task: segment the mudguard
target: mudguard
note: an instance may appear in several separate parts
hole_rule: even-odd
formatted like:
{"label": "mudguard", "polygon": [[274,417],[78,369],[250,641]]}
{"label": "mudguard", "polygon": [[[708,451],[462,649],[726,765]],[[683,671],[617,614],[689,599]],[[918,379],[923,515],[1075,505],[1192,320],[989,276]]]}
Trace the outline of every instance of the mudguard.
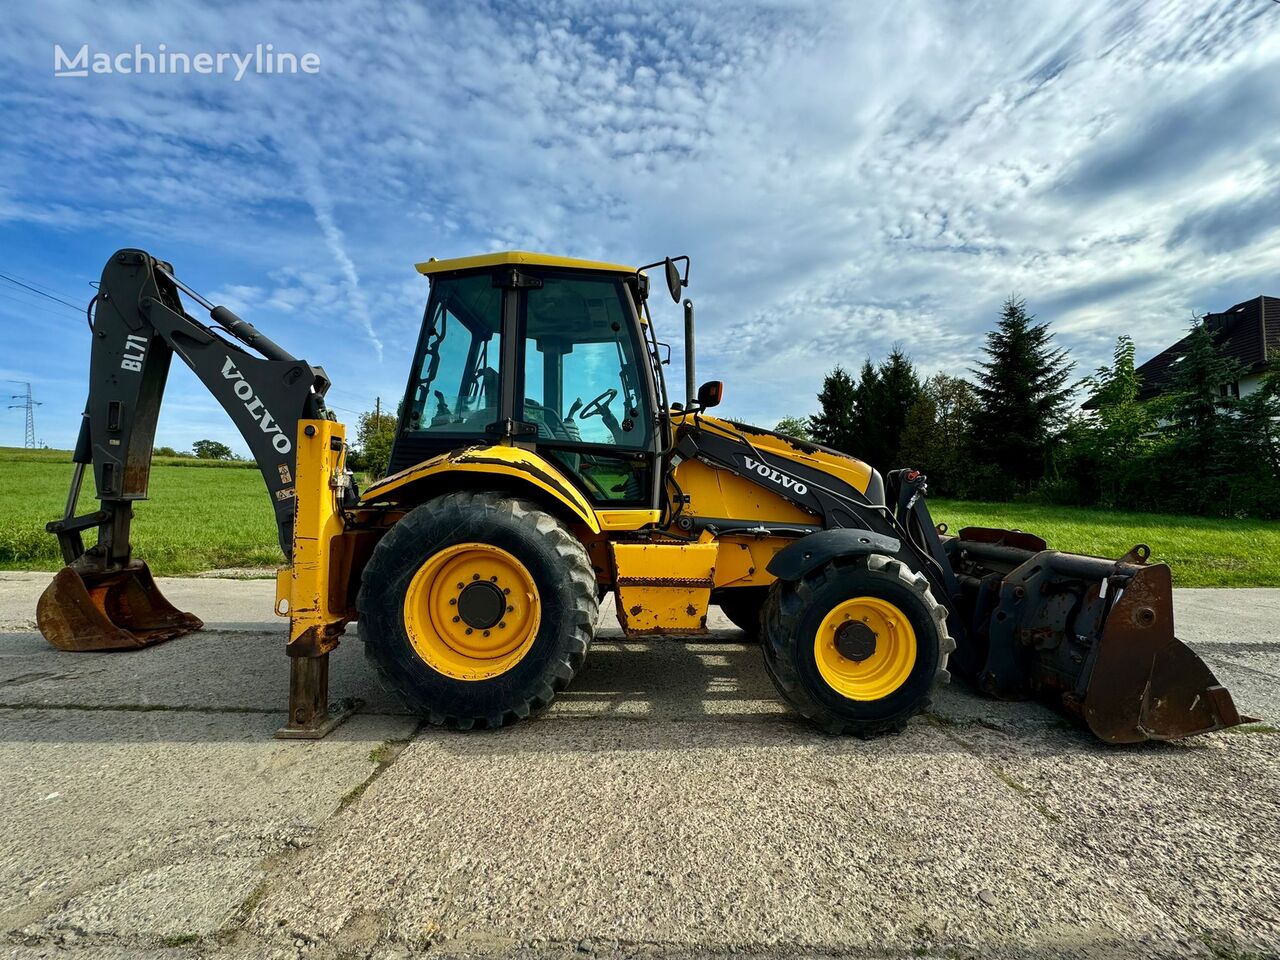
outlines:
{"label": "mudguard", "polygon": [[486,474],[514,481],[534,488],[555,500],[565,510],[596,534],[601,530],[596,514],[587,500],[563,474],[547,460],[535,452],[518,447],[494,444],[489,446],[475,446],[443,454],[376,482],[364,491],[361,500],[364,505],[382,502],[406,502],[422,499],[418,491],[435,481],[466,474]]}
{"label": "mudguard", "polygon": [[811,571],[839,558],[875,554],[898,555],[902,544],[895,538],[864,529],[840,528],[812,533],[785,547],[772,558],[767,567],[769,573],[781,580],[797,581]]}

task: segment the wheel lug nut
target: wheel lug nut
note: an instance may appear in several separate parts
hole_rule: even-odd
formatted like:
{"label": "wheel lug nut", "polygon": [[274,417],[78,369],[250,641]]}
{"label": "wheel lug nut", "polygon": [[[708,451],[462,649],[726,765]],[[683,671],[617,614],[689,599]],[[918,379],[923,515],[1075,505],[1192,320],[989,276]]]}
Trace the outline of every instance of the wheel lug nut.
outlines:
{"label": "wheel lug nut", "polygon": [[458,583],[457,584],[457,589],[461,590],[462,589],[464,588],[464,583],[460,582]]}
{"label": "wheel lug nut", "polygon": [[504,595],[509,595],[511,591],[510,590],[509,588],[504,588],[503,591]]}
{"label": "wheel lug nut", "polygon": [[449,601],[450,606],[451,605],[456,605],[457,603],[457,599],[452,597]]}
{"label": "wheel lug nut", "polygon": [[467,628],[465,632],[467,634],[465,635],[470,635],[474,632],[472,628]]}
{"label": "wheel lug nut", "polygon": [[508,605],[507,608],[507,612],[514,612],[514,608],[512,605]]}
{"label": "wheel lug nut", "polygon": [[482,635],[486,637],[490,636],[490,630],[484,630]]}
{"label": "wheel lug nut", "polygon": [[477,573],[472,575],[472,581],[479,580],[479,574]]}
{"label": "wheel lug nut", "polygon": [[489,578],[491,582],[496,583],[498,579],[496,575],[494,575]]}
{"label": "wheel lug nut", "polygon": [[506,625],[505,621],[498,623],[499,630],[500,629],[505,629]]}

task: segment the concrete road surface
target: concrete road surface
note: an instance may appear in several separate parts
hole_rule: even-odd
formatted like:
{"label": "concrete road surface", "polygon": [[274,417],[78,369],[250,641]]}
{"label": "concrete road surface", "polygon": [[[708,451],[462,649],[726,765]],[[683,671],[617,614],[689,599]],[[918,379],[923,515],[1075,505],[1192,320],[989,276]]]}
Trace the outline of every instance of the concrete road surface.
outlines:
{"label": "concrete road surface", "polygon": [[[793,719],[775,697],[758,655],[727,622],[713,618],[710,642],[623,641],[609,610],[582,674],[545,717],[501,731],[464,735],[422,727],[377,686],[353,634],[333,657],[333,695],[363,697],[367,707],[323,742],[277,742],[287,690],[282,621],[272,618],[270,581],[162,580],[167,596],[206,620],[205,632],[137,653],[72,655],[51,650],[33,630],[34,601],[49,575],[0,572],[0,956],[29,957],[345,957],[746,956],[936,957],[1185,956],[1231,958],[1280,956],[1280,736],[1269,726],[1140,748],[1105,748],[1040,706],[991,703],[955,686],[900,736],[869,741],[826,738]],[[1280,718],[1280,590],[1181,590],[1176,597],[1179,628],[1252,714]]]}

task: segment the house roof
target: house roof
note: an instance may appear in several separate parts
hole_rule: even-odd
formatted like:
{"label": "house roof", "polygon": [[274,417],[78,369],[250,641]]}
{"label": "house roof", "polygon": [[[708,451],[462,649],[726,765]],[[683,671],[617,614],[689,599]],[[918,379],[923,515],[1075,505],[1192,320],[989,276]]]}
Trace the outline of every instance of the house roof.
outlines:
{"label": "house roof", "polygon": [[[1219,346],[1224,355],[1234,358],[1251,371],[1263,368],[1269,359],[1280,357],[1280,297],[1259,296],[1235,305],[1224,312],[1207,314],[1203,320],[1217,333]],[[1186,350],[1188,337],[1184,337],[1138,367],[1137,372],[1142,382],[1139,398],[1146,400],[1167,390],[1173,374],[1173,366]]]}

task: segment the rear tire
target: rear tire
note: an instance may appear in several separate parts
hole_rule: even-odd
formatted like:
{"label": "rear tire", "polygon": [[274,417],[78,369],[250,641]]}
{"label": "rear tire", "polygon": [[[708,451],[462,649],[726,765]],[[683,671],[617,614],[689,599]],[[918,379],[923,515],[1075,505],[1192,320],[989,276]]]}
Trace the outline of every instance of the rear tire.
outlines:
{"label": "rear tire", "polygon": [[[946,629],[946,609],[933,598],[926,576],[911,571],[900,561],[880,554],[827,564],[795,582],[779,581],[771,589],[762,615],[764,663],[781,696],[798,712],[827,733],[867,737],[901,730],[911,718],[929,707],[934,682],[948,682],[947,658],[955,646]],[[876,635],[873,652],[851,651],[863,660],[847,660],[837,653],[832,623],[845,624],[843,612],[865,610],[880,633],[853,624],[866,635]]]}
{"label": "rear tire", "polygon": [[[357,602],[360,630],[367,658],[375,665],[384,685],[431,723],[464,729],[500,727],[545,709],[579,670],[593,637],[598,613],[596,579],[585,549],[560,521],[531,502],[495,492],[457,492],[424,503],[407,514],[380,541],[365,569]],[[490,562],[493,578],[469,571],[485,569]],[[474,581],[471,597],[459,592]],[[503,587],[512,603],[503,610]],[[466,563],[469,574],[455,573]],[[469,619],[460,623],[455,611]]]}
{"label": "rear tire", "polygon": [[752,641],[757,641],[761,634],[761,619],[769,588],[755,587],[728,588],[716,596],[715,602],[727,619],[746,634],[746,638]]}

